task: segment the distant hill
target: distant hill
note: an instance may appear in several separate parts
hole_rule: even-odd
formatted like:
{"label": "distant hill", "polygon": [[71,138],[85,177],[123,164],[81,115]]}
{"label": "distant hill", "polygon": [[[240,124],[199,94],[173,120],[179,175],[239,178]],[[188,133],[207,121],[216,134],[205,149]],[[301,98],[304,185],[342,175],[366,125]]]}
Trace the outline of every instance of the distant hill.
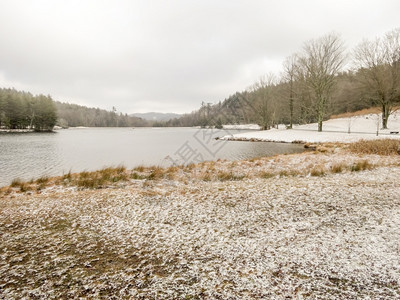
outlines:
{"label": "distant hill", "polygon": [[138,117],[140,118],[151,121],[168,121],[172,119],[181,117],[181,115],[180,114],[172,113],[165,113],[153,112],[149,112],[147,113],[134,113],[129,116],[133,116]]}
{"label": "distant hill", "polygon": [[91,108],[75,104],[66,103],[62,103],[58,101],[54,101],[58,114],[58,118],[57,125],[64,127],[76,127],[80,126],[89,127],[136,127],[149,126],[149,122],[141,118],[134,116],[129,116],[126,114],[118,113],[115,111],[108,111],[97,108]]}

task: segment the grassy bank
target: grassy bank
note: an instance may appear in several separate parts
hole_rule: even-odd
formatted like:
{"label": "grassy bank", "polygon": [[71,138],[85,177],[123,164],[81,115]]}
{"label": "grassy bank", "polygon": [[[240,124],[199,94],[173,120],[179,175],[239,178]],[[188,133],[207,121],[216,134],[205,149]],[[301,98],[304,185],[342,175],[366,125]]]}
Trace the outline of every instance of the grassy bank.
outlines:
{"label": "grassy bank", "polygon": [[65,174],[59,177],[50,178],[46,176],[34,180],[24,181],[15,178],[9,187],[0,188],[0,194],[9,194],[13,192],[40,192],[47,188],[56,186],[65,187],[75,187],[79,189],[94,189],[123,186],[135,181],[175,180],[184,182],[203,181],[226,181],[259,178],[266,178],[292,176],[322,176],[333,173],[353,172],[391,165],[396,166],[400,163],[397,159],[400,152],[400,140],[383,139],[381,140],[363,140],[350,144],[331,143],[317,144],[306,144],[305,147],[314,149],[314,151],[301,154],[285,155],[280,155],[272,157],[256,158],[244,161],[212,161],[184,166],[174,166],[167,168],[163,168],[156,166],[139,166],[131,170],[123,166],[105,168],[97,171]]}
{"label": "grassy bank", "polygon": [[289,298],[332,299],[394,299],[400,297],[400,266],[398,262],[400,233],[400,156],[396,154],[378,155],[373,152],[363,153],[366,148],[364,144],[349,146],[335,144],[317,145],[316,151],[293,155],[286,155],[235,162],[222,161],[167,168],[141,166],[131,170],[121,167],[61,176],[57,178],[41,178],[29,183],[15,182],[14,186],[3,189],[0,204],[0,298],[122,298],[145,299],[285,299]]}

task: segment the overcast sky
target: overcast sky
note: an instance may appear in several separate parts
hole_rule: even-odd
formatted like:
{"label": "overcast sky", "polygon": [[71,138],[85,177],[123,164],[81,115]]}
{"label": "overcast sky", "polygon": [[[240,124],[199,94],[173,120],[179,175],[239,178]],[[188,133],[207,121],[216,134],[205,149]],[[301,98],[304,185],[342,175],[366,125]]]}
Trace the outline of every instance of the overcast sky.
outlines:
{"label": "overcast sky", "polygon": [[372,39],[399,26],[400,1],[336,0],[237,0],[178,0],[174,1],[160,0],[112,0],[108,1],[96,0],[0,0],[0,87],[12,87],[37,94],[49,94],[56,100],[111,110],[114,105],[118,111],[126,113],[155,111],[185,113],[198,108],[202,101],[215,103],[238,91],[243,91],[264,74],[271,72],[279,74],[283,60],[294,52],[300,51],[304,42],[332,32],[340,34],[349,51],[364,38]]}

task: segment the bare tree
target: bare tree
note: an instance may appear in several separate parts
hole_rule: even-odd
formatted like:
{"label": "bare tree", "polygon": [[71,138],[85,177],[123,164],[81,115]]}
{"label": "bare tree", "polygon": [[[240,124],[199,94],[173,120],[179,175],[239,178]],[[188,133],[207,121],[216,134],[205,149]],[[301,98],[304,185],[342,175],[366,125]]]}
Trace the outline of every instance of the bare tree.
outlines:
{"label": "bare tree", "polygon": [[389,32],[382,38],[377,38],[373,41],[365,40],[357,46],[354,52],[354,62],[363,84],[376,104],[379,105],[382,111],[382,127],[386,130],[388,119],[400,97],[400,27]]}
{"label": "bare tree", "polygon": [[322,125],[325,117],[327,104],[336,82],[336,76],[340,71],[343,66],[345,57],[344,54],[344,47],[340,37],[334,34],[329,34],[318,39],[310,41],[304,45],[303,53],[299,58],[299,63],[304,71],[305,83],[311,93],[314,107],[317,113],[318,131],[322,131]]}
{"label": "bare tree", "polygon": [[289,102],[289,106],[290,118],[289,116],[290,123],[288,128],[292,129],[293,125],[294,105],[295,91],[295,87],[296,75],[298,72],[298,60],[299,58],[297,54],[293,54],[285,59],[283,66],[284,71],[283,75],[283,79],[288,85],[289,96],[288,94]]}
{"label": "bare tree", "polygon": [[254,93],[252,93],[255,98],[254,101],[254,108],[256,113],[259,120],[259,124],[264,130],[269,129],[276,123],[276,100],[273,87],[276,85],[276,78],[274,74],[269,74],[259,78],[259,80],[249,89]]}

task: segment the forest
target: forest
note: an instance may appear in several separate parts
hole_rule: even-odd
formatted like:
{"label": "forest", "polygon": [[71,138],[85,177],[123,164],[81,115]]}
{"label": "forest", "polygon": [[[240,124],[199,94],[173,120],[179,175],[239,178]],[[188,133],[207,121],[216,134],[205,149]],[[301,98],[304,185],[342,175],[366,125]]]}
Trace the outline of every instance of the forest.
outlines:
{"label": "forest", "polygon": [[81,126],[88,127],[138,127],[149,126],[151,125],[147,121],[137,117],[126,115],[128,114],[117,113],[115,106],[109,111],[97,108],[90,108],[75,104],[63,103],[56,101],[55,103],[58,113],[58,120],[56,124],[64,128]]}
{"label": "forest", "polygon": [[0,129],[30,129],[36,131],[51,131],[57,125],[64,128],[81,126],[88,127],[120,127],[147,126],[152,125],[140,118],[121,113],[117,113],[115,107],[110,111],[103,110],[98,108],[89,108],[84,106],[54,101],[51,96],[39,95],[35,96],[28,92],[20,91],[13,89],[0,89]]}
{"label": "forest", "polygon": [[36,131],[51,131],[56,123],[57,119],[57,111],[54,102],[50,96],[39,95],[35,96],[27,92],[21,92],[14,89],[0,89],[0,128],[13,129],[33,129]]}
{"label": "forest", "polygon": [[339,35],[329,34],[306,43],[300,51],[287,57],[283,63],[283,72],[278,76],[270,74],[261,77],[251,86],[244,91],[235,93],[217,104],[204,101],[199,109],[183,116],[166,122],[166,126],[213,126],[220,127],[224,124],[256,123],[266,130],[279,124],[286,124],[288,128],[292,128],[293,124],[301,124],[314,122],[318,123],[318,130],[322,131],[323,121],[329,119],[332,115],[355,111],[371,107],[378,107],[382,112],[381,124],[382,128],[387,128],[387,122],[391,113],[400,105],[400,28],[397,28],[373,40],[364,40],[348,53]]}

